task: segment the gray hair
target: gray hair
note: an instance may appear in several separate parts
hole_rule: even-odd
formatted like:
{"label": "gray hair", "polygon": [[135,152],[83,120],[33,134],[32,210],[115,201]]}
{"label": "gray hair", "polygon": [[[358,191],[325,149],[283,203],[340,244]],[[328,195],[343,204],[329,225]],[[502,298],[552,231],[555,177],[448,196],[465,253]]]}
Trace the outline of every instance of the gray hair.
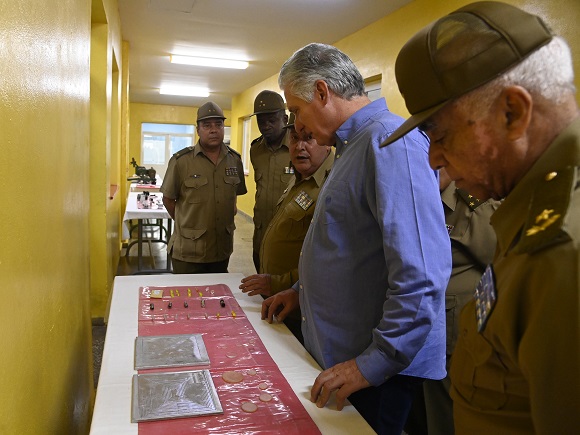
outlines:
{"label": "gray hair", "polygon": [[295,96],[309,103],[313,101],[316,81],[321,80],[327,83],[329,89],[343,99],[349,100],[357,96],[365,96],[365,87],[363,77],[350,58],[334,46],[317,43],[311,43],[297,51],[284,63],[281,69],[278,82],[281,89],[290,91]]}
{"label": "gray hair", "polygon": [[574,73],[570,48],[564,39],[556,36],[547,44],[537,50],[520,63],[494,80],[457,99],[456,103],[462,110],[475,116],[482,115],[489,109],[501,91],[508,86],[520,86],[524,88],[534,96],[542,98],[555,104],[563,103],[564,98],[576,92],[574,84]]}

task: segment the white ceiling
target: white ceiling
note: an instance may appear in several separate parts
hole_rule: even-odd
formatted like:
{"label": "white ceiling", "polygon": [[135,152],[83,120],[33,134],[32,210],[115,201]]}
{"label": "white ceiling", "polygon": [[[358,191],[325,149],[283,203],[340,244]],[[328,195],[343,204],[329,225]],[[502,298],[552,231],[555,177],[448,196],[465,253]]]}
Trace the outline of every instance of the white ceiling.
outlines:
{"label": "white ceiling", "polygon": [[[226,110],[231,109],[232,97],[246,89],[278,73],[283,62],[295,51],[309,42],[334,43],[407,4],[413,0],[119,0],[119,6],[123,39],[129,42],[129,89],[131,102],[174,105],[199,106],[210,99]],[[196,54],[208,57],[223,57],[250,61],[250,66],[245,70],[232,70],[171,64],[168,57],[172,54]],[[207,98],[167,96],[158,94],[162,82],[209,88],[211,93]]]}

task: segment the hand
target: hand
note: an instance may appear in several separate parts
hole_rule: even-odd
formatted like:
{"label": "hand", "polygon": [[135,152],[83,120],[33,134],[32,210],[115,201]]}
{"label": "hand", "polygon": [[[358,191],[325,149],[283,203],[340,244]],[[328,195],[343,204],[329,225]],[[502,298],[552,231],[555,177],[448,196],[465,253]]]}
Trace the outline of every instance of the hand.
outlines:
{"label": "hand", "polygon": [[283,321],[289,313],[299,307],[299,295],[294,289],[290,288],[274,295],[263,301],[262,305],[261,318],[271,324],[275,315],[279,321]]}
{"label": "hand", "polygon": [[343,409],[345,401],[349,395],[359,390],[370,386],[370,384],[363,376],[358,368],[354,358],[345,362],[337,364],[329,369],[323,371],[316,379],[311,391],[311,402],[316,403],[317,407],[321,408],[325,406],[329,399],[332,392],[336,390],[336,394],[337,410],[339,411]]}
{"label": "hand", "polygon": [[251,296],[261,294],[265,296],[272,296],[271,281],[271,274],[255,274],[250,276],[249,276],[242,279],[242,283],[239,287],[243,293],[247,293]]}

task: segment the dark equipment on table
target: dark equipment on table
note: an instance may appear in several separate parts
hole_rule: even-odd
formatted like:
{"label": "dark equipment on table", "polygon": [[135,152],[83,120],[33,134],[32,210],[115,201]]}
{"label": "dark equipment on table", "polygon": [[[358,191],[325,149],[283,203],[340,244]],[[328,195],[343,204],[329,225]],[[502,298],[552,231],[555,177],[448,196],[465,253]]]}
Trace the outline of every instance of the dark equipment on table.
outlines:
{"label": "dark equipment on table", "polygon": [[152,167],[148,169],[146,167],[138,165],[133,157],[131,163],[135,169],[135,175],[127,178],[127,181],[135,181],[140,184],[149,184],[156,185],[156,170]]}

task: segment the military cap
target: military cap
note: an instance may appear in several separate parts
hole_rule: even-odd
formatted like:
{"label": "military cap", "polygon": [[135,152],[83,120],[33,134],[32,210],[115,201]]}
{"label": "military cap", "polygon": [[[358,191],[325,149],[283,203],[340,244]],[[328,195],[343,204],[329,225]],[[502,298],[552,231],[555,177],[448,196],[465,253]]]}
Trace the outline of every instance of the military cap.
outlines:
{"label": "military cap", "polygon": [[395,65],[395,73],[399,89],[412,116],[403,123],[381,146],[385,146],[400,138],[425,121],[451,101],[489,82],[523,61],[532,53],[552,40],[554,35],[548,26],[537,16],[526,12],[516,7],[501,2],[483,1],[469,4],[428,25],[413,36],[403,47],[397,57]]}
{"label": "military cap", "polygon": [[294,113],[290,113],[289,117],[288,122],[283,128],[294,128],[295,116],[295,114]]}
{"label": "military cap", "polygon": [[257,95],[254,102],[254,111],[253,115],[265,113],[271,113],[276,112],[281,110],[285,110],[285,104],[283,99],[281,95],[276,92],[268,90],[264,90]]}
{"label": "military cap", "polygon": [[211,118],[215,118],[226,119],[221,108],[217,104],[213,102],[207,102],[198,109],[197,116],[197,122],[207,119]]}

